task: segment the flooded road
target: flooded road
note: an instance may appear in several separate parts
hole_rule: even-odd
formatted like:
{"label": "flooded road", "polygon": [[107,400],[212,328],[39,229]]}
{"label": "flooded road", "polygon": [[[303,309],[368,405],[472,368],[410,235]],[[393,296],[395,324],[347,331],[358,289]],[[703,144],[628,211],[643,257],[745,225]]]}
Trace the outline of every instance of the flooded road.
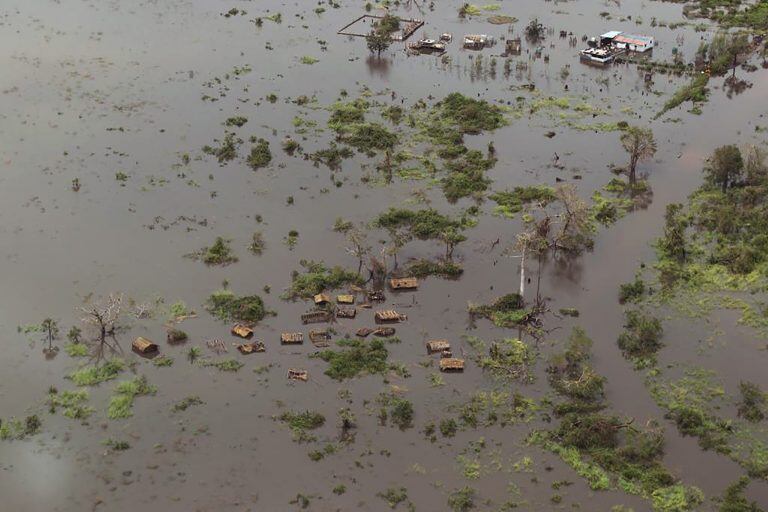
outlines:
{"label": "flooded road", "polygon": [[[668,60],[677,52],[690,62],[701,40],[713,32],[650,25],[650,19],[681,21],[682,5],[657,2],[498,2],[503,13],[515,16],[514,36],[535,16],[549,29],[540,58],[528,42],[505,77],[501,44],[480,53],[461,49],[458,40],[465,32],[510,36],[508,25],[492,25],[482,16],[459,19],[459,2],[435,2],[434,10],[402,7],[395,13],[427,21],[416,37],[453,33],[446,57],[408,56],[399,42],[377,57],[370,55],[363,39],[336,35],[339,28],[364,13],[362,3],[162,1],[95,1],[5,0],[0,7],[0,40],[3,71],[0,80],[0,417],[41,416],[42,432],[22,441],[0,441],[0,494],[7,510],[299,510],[363,510],[389,510],[384,490],[403,487],[416,510],[444,510],[451,490],[472,485],[478,510],[498,510],[509,501],[529,510],[567,509],[608,510],[617,505],[651,511],[650,501],[616,490],[594,492],[561,458],[525,442],[531,428],[548,424],[542,413],[529,422],[462,430],[432,443],[422,431],[477,391],[497,385],[468,358],[464,373],[442,375],[444,386],[432,385],[438,369],[424,355],[424,340],[445,337],[459,354],[471,354],[467,335],[487,340],[518,336],[518,331],[468,319],[467,303],[487,303],[518,288],[520,259],[508,254],[524,222],[493,215],[493,202],[480,202],[481,216],[455,252],[465,271],[458,280],[424,279],[417,292],[388,293],[386,305],[407,313],[409,319],[396,327],[400,343],[387,345],[391,360],[401,362],[411,375],[371,375],[341,382],[329,378],[313,344],[279,345],[280,332],[309,329],[298,320],[311,302],[280,299],[303,259],[355,269],[358,263],[333,225],[337,218],[368,223],[389,207],[432,207],[452,214],[476,203],[469,197],[450,204],[433,180],[374,180],[376,160],[358,152],[336,171],[280,149],[287,134],[300,141],[305,155],[327,147],[336,135],[326,126],[330,104],[363,96],[384,104],[410,108],[420,99],[430,106],[453,91],[511,108],[518,98],[571,97],[603,109],[600,119],[652,127],[660,150],[644,167],[654,194],[650,205],[596,231],[594,249],[567,263],[548,262],[542,269],[541,289],[551,312],[576,307],[579,318],[546,315],[546,334],[538,343],[532,382],[507,385],[503,390],[540,400],[552,395],[545,370],[547,360],[577,324],[593,338],[594,369],[606,377],[606,397],[612,411],[642,424],[658,419],[666,431],[665,462],[679,478],[713,498],[745,471],[728,458],[700,450],[693,439],[680,436],[615,343],[624,323],[617,286],[632,279],[640,262],[653,262],[652,241],[661,234],[666,204],[683,201],[701,183],[701,169],[712,148],[725,143],[765,144],[761,129],[768,109],[768,69],[748,74],[753,87],[729,99],[715,78],[701,116],[682,107],[655,121],[651,118],[686,78],[656,74],[650,89],[634,64],[598,69],[579,64],[581,37],[615,29],[651,34],[660,42],[653,59]],[[612,179],[609,167],[627,162],[617,132],[576,129],[560,111],[510,115],[509,126],[466,139],[467,146],[484,150],[493,141],[498,161],[488,172],[494,190],[540,184],[574,183],[585,199]],[[158,389],[153,396],[136,397],[131,418],[111,421],[106,414],[114,380],[88,389],[93,415],[82,421],[47,412],[48,387],[75,388],[67,378],[83,362],[64,353],[46,359],[41,334],[21,328],[53,317],[61,326],[60,346],[69,327],[80,324],[83,301],[118,291],[155,312],[144,318],[127,315],[116,336],[132,368],[120,380],[141,373]],[[693,323],[668,330],[670,352],[716,369],[734,393],[741,374],[766,387],[766,352],[745,328],[702,356],[696,346],[713,328]],[[205,311],[204,302],[224,281],[238,295],[259,294],[272,313],[254,329],[268,350],[245,357],[234,349],[228,327]],[[223,166],[201,149],[223,138],[227,118],[248,117],[237,136],[265,138],[273,151],[271,164],[254,172],[244,162],[250,144],[243,142],[239,157]],[[406,430],[381,425],[377,397],[393,388],[414,403],[414,427]],[[285,411],[319,410],[327,420],[309,443],[296,442],[279,416]],[[230,240],[238,262],[221,268],[183,257],[213,243],[217,236]],[[165,343],[169,305],[183,300],[197,315],[179,324],[191,338],[181,347]],[[156,341],[175,364],[163,368],[129,351],[136,335]],[[246,366],[232,373],[188,362],[187,352],[194,345],[209,359],[236,358]],[[441,256],[441,242],[414,242],[402,247],[398,260]],[[354,443],[341,443],[338,411],[348,406],[358,418]],[[372,312],[360,309],[356,318],[333,325],[340,337],[372,324]],[[748,497],[768,505],[768,484],[751,484]],[[266,246],[258,257],[247,250],[254,232],[261,232]],[[378,254],[388,233],[372,227],[368,240]],[[310,382],[287,381],[287,368],[307,369]],[[226,355],[213,354],[204,341],[219,338],[229,347]],[[204,404],[174,413],[172,406],[192,395]],[[467,476],[461,454],[479,462],[479,478]],[[314,462],[307,453],[330,444],[337,450]],[[109,439],[126,440],[131,448],[120,452],[104,444]],[[577,48],[556,34],[562,29],[579,38]],[[295,246],[287,242],[291,229],[299,233]],[[310,120],[300,134],[296,119]],[[247,12],[225,17],[233,7]]]}

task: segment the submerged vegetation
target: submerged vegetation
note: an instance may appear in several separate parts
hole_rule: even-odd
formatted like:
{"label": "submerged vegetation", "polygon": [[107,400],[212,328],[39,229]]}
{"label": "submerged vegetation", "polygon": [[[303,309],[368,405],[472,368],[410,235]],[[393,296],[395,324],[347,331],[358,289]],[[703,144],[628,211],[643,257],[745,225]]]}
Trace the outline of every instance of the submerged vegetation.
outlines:
{"label": "submerged vegetation", "polygon": [[322,350],[313,357],[317,357],[330,364],[325,374],[334,379],[339,381],[356,377],[362,374],[383,374],[388,368],[387,360],[388,356],[388,351],[383,340],[375,339],[369,342],[363,340],[349,339],[341,339],[336,344],[343,350]]}
{"label": "submerged vegetation", "polygon": [[362,280],[359,274],[345,270],[341,267],[337,266],[330,268],[326,267],[323,263],[309,260],[303,260],[300,262],[305,270],[302,274],[296,271],[292,274],[292,281],[290,286],[284,295],[284,298],[293,300],[298,299],[308,299],[324,291],[334,290],[350,284],[361,284]]}
{"label": "submerged vegetation", "polygon": [[257,295],[237,297],[234,293],[226,289],[221,289],[211,294],[205,304],[206,309],[215,317],[223,321],[229,321],[231,320],[256,323],[262,320],[268,313],[264,306],[262,299]]}

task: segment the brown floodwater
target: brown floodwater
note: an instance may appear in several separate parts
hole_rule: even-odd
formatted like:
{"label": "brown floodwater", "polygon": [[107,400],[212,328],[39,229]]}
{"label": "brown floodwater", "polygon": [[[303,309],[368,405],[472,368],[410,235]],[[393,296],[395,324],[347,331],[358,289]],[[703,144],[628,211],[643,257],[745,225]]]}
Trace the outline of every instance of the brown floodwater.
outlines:
{"label": "brown floodwater", "polygon": [[[532,82],[543,95],[585,97],[614,120],[652,126],[660,149],[653,161],[644,165],[654,192],[652,204],[597,232],[594,250],[566,264],[545,263],[540,287],[552,311],[571,306],[581,311],[578,319],[547,317],[533,384],[513,384],[509,390],[539,399],[550,392],[544,372],[545,359],[577,324],[593,338],[595,369],[606,377],[610,409],[639,423],[659,419],[667,431],[666,463],[685,482],[714,497],[744,472],[728,458],[699,449],[695,439],[680,437],[615,344],[623,322],[616,289],[654,256],[651,241],[661,233],[665,205],[683,200],[698,186],[705,156],[721,143],[765,143],[758,130],[768,110],[768,70],[741,74],[755,86],[729,99],[715,79],[711,98],[699,116],[680,108],[655,121],[650,118],[685,79],[656,74],[651,93],[634,65],[594,69],[579,65],[577,51],[556,33],[566,29],[579,38],[613,29],[652,34],[659,42],[653,57],[665,61],[677,50],[690,62],[700,41],[713,33],[651,25],[650,20],[681,21],[681,4],[632,0],[621,2],[499,2],[502,13],[517,16],[516,33],[534,16],[556,31],[542,43],[549,60],[532,58],[529,44],[516,60],[529,66],[505,76],[501,57],[494,77],[487,66],[504,44],[480,53],[461,50],[456,39],[466,32],[507,36],[507,26],[490,25],[484,18],[457,19],[458,2],[435,2],[435,9],[401,8],[397,13],[427,20],[417,37],[452,32],[449,59],[407,55],[397,43],[379,58],[370,57],[363,40],[335,35],[339,28],[362,13],[362,2],[343,1],[339,8],[313,2],[166,0],[158,1],[4,0],[0,6],[0,269],[0,417],[41,415],[43,432],[24,441],[0,441],[0,509],[21,511],[138,510],[294,510],[297,493],[310,497],[309,510],[388,510],[378,493],[402,485],[418,511],[446,510],[449,491],[469,484],[477,490],[479,510],[497,510],[506,500],[521,501],[529,510],[567,509],[608,510],[616,504],[650,511],[649,501],[617,491],[595,492],[556,456],[525,444],[525,437],[537,423],[461,431],[452,439],[425,440],[421,428],[492,382],[470,363],[463,374],[444,375],[446,386],[431,387],[429,377],[436,369],[422,367],[424,339],[442,337],[466,352],[465,334],[489,340],[518,333],[467,319],[467,302],[486,302],[518,288],[520,260],[505,254],[522,222],[493,216],[490,204],[456,252],[466,271],[458,281],[427,278],[415,293],[389,294],[387,302],[407,312],[409,320],[398,327],[399,344],[390,345],[391,359],[406,364],[410,378],[370,376],[340,383],[328,378],[310,343],[288,349],[278,343],[280,331],[301,329],[299,316],[310,304],[279,299],[303,258],[355,268],[358,260],[344,251],[344,237],[331,229],[337,217],[365,223],[389,206],[414,204],[411,192],[422,188],[433,207],[450,212],[474,203],[466,199],[453,206],[427,181],[396,180],[387,186],[362,182],[376,161],[359,155],[345,161],[337,174],[280,150],[280,140],[291,133],[308,152],[328,146],[329,130],[299,138],[291,121],[298,114],[325,126],[327,111],[313,107],[335,102],[343,88],[354,99],[367,87],[380,102],[409,106],[421,98],[431,104],[454,90],[494,102],[514,103],[522,85]],[[55,317],[65,331],[80,321],[77,309],[85,298],[117,291],[140,301],[185,301],[199,315],[180,324],[192,337],[183,347],[160,346],[176,363],[163,369],[127,350],[134,336],[165,340],[164,316],[133,321],[117,334],[127,356],[158,390],[156,395],[137,398],[131,419],[108,420],[105,413],[113,382],[91,389],[89,403],[97,410],[86,424],[48,413],[44,402],[48,387],[73,388],[64,378],[79,362],[63,353],[47,361],[38,335],[19,333],[16,327]],[[609,165],[626,161],[616,133],[572,130],[556,114],[524,116],[491,134],[468,138],[468,146],[484,148],[493,140],[499,161],[489,173],[495,188],[573,181],[585,198],[610,180]],[[726,313],[714,324],[700,321],[670,321],[661,358],[713,368],[732,394],[742,378],[767,387],[765,345]],[[228,355],[246,364],[238,373],[226,373],[188,363],[186,351],[212,337],[231,342],[227,327],[204,312],[203,301],[226,280],[237,294],[259,293],[275,315],[257,326],[256,337],[266,340],[267,352],[243,357],[230,347]],[[225,133],[224,121],[235,114],[249,118],[237,134],[269,139],[274,159],[268,167],[253,173],[240,158],[222,167],[200,149]],[[405,431],[379,424],[374,398],[391,384],[402,388],[415,407],[415,427]],[[316,443],[297,444],[275,414],[314,409],[327,416]],[[338,439],[337,410],[349,405],[358,417],[356,440],[316,463],[306,453]],[[183,256],[211,243],[217,235],[231,240],[240,262],[211,268]],[[467,480],[456,458],[482,436],[481,478]],[[400,260],[441,255],[438,243],[410,243],[400,252]],[[169,407],[189,395],[199,395],[205,404],[174,415]],[[364,309],[354,321],[339,321],[341,335],[373,322]],[[260,257],[245,250],[254,231],[262,231],[267,247]],[[288,383],[284,374],[291,366],[309,370],[309,383]],[[748,496],[768,504],[768,485],[751,484]],[[102,444],[108,438],[128,440],[130,450],[115,453]],[[278,12],[283,21],[258,27],[250,20]],[[304,94],[317,100],[303,108],[290,100]],[[524,456],[533,459],[530,471],[512,469]],[[292,228],[300,233],[292,250],[283,241]],[[385,233],[372,233],[369,241],[378,249]],[[574,483],[554,492],[551,484],[562,479]],[[550,165],[556,151],[565,170]],[[233,6],[248,13],[223,17]],[[330,491],[341,483],[348,490],[340,496]],[[319,59],[314,65],[302,64],[302,55]],[[245,65],[253,70],[237,76],[232,71]],[[81,190],[71,191],[72,179],[80,179]],[[483,73],[473,63],[483,54]],[[252,369],[272,364],[264,375]],[[549,500],[562,493],[562,505]]]}

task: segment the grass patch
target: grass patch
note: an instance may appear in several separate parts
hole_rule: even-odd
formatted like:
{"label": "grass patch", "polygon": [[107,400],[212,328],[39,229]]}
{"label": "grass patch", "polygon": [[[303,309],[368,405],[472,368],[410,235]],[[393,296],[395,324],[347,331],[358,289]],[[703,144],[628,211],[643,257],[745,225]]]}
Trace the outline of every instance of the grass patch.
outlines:
{"label": "grass patch", "polygon": [[125,361],[117,358],[113,358],[100,365],[89,366],[78,369],[67,377],[79,386],[94,386],[106,381],[115,379],[126,367]]}
{"label": "grass patch", "polygon": [[145,376],[138,376],[131,380],[119,382],[115,389],[115,394],[111,398],[108,407],[107,414],[110,419],[123,419],[131,417],[133,414],[132,408],[134,401],[137,396],[152,395],[156,393],[157,388],[149,384]]}

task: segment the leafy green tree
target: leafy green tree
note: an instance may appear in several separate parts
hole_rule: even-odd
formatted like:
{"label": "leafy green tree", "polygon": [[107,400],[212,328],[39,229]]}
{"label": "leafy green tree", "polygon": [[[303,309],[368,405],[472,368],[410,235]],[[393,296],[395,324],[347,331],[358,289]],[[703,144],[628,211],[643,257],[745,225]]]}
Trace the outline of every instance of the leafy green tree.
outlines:
{"label": "leafy green tree", "polygon": [[652,158],[655,154],[657,150],[656,142],[651,129],[647,129],[634,126],[629,126],[622,134],[620,140],[623,147],[629,154],[630,160],[627,171],[630,185],[634,186],[636,183],[636,169],[639,162]]}
{"label": "leafy green tree", "polygon": [[368,48],[372,54],[375,52],[380,57],[381,53],[387,50],[391,44],[391,36],[387,33],[374,30],[366,37]]}
{"label": "leafy green tree", "polygon": [[744,163],[741,152],[737,146],[733,145],[725,145],[716,149],[710,159],[710,162],[705,171],[708,180],[713,184],[721,188],[724,194],[730,188],[740,183],[742,176],[744,167]]}

